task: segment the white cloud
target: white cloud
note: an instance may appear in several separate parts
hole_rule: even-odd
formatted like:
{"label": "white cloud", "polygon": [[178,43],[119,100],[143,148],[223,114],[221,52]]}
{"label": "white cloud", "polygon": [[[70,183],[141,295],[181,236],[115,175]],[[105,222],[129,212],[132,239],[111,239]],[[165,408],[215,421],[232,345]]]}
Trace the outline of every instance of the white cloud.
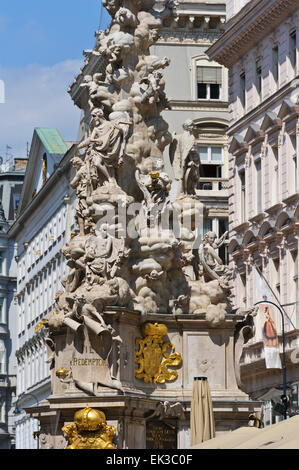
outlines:
{"label": "white cloud", "polygon": [[34,127],[50,127],[57,128],[65,140],[77,140],[80,117],[80,110],[74,104],[67,90],[83,64],[83,60],[68,60],[49,67],[38,65],[30,65],[23,68],[6,68],[0,67],[0,78],[5,84],[5,103],[0,105],[0,155],[5,151],[6,145],[12,147],[13,156],[26,156],[26,142],[30,145],[33,133]]}

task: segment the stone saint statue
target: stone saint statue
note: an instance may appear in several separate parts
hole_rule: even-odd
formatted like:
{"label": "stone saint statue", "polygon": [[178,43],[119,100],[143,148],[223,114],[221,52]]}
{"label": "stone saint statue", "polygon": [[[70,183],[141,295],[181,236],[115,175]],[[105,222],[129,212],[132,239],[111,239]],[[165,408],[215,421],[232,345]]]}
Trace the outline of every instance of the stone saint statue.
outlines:
{"label": "stone saint statue", "polygon": [[178,136],[174,136],[169,152],[170,160],[173,168],[175,179],[179,182],[178,197],[184,195],[195,195],[195,190],[199,181],[200,173],[199,169],[200,167],[200,156],[197,149],[195,135],[194,136],[195,127],[194,122],[189,119],[183,125],[184,132]]}

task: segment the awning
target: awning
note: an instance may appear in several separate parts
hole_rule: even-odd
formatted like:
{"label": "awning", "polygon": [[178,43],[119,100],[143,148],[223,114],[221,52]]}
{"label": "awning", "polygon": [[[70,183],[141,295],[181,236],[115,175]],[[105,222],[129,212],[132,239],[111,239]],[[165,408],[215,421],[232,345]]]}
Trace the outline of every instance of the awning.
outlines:
{"label": "awning", "polygon": [[299,449],[299,415],[298,415],[273,425],[262,429],[254,427],[242,427],[230,432],[222,434],[215,438],[192,447],[192,449]]}

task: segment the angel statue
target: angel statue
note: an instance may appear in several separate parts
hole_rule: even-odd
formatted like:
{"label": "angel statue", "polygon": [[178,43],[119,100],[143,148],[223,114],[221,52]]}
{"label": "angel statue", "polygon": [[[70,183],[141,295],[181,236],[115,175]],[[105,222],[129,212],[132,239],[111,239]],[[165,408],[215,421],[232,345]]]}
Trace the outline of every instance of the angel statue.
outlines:
{"label": "angel statue", "polygon": [[199,248],[199,260],[202,266],[203,274],[207,276],[210,281],[215,279],[219,280],[221,284],[224,288],[229,289],[230,287],[229,282],[232,276],[231,269],[227,266],[224,265],[222,260],[218,254],[217,251],[225,242],[228,232],[225,232],[218,240],[216,233],[212,231],[206,233],[204,237],[203,241]]}

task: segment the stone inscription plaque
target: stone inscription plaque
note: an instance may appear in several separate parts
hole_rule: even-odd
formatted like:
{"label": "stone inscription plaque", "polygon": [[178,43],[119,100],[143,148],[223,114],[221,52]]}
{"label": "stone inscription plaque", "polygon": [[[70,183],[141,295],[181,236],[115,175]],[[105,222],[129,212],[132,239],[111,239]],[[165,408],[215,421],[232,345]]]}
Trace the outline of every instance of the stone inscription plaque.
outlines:
{"label": "stone inscription plaque", "polygon": [[111,340],[111,335],[107,335],[107,339],[104,334],[98,336],[85,328],[84,336],[80,345],[79,342],[70,364],[72,372],[73,380],[89,383],[101,383],[105,380],[109,380],[110,374],[108,361],[107,357],[111,348],[112,338]]}
{"label": "stone inscription plaque", "polygon": [[146,425],[146,449],[177,449],[177,427],[173,424],[167,423],[160,421],[149,421]]}

